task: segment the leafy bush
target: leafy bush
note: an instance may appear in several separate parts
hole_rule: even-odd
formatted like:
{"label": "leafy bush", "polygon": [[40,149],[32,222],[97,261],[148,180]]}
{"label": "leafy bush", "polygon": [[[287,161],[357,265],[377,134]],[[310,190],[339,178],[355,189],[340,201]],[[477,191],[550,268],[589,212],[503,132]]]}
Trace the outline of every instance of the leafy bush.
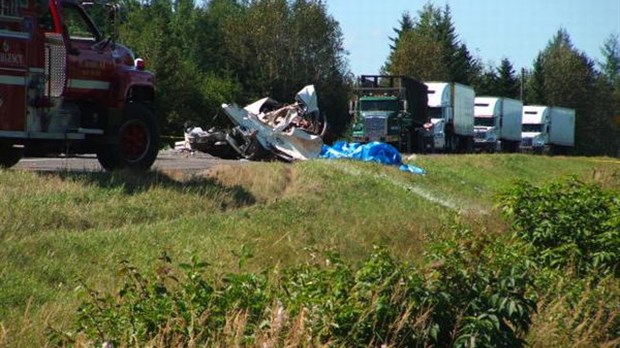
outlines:
{"label": "leafy bush", "polygon": [[503,235],[489,232],[476,233],[466,228],[457,228],[454,236],[433,246],[429,254],[433,266],[427,276],[426,287],[430,293],[434,310],[432,316],[439,346],[472,347],[476,346],[493,347],[519,347],[525,344],[522,338],[530,327],[532,314],[535,310],[536,295],[532,290],[534,264],[523,253],[519,244]]}
{"label": "leafy bush", "polygon": [[620,342],[620,290],[617,279],[620,271],[620,202],[617,193],[603,191],[599,186],[570,179],[538,187],[522,181],[500,196],[500,207],[511,220],[514,236],[528,244],[529,253],[523,252],[535,260],[539,270],[534,281],[534,286],[539,296],[538,313],[533,320],[532,329],[527,338],[530,345],[537,346],[570,347],[617,346]]}
{"label": "leafy bush", "polygon": [[308,265],[286,271],[281,284],[283,305],[294,313],[305,312],[307,326],[311,335],[317,337],[321,343],[334,342],[349,347],[363,347],[390,343],[400,347],[421,345],[429,337],[427,315],[423,297],[423,281],[421,275],[407,265],[398,263],[392,259],[386,250],[378,249],[364,263],[355,270],[351,266],[347,265],[336,255],[331,255],[329,259],[330,266]]}
{"label": "leafy bush", "polygon": [[91,292],[88,300],[80,307],[75,330],[78,335],[66,335],[54,330],[53,339],[61,343],[79,336],[86,337],[87,345],[106,343],[139,346],[154,342],[164,346],[182,346],[218,342],[233,345],[338,345],[350,347],[378,346],[384,344],[396,347],[432,346],[443,347],[503,346],[517,347],[523,345],[522,335],[529,327],[534,303],[528,292],[531,280],[528,261],[518,255],[517,250],[504,245],[506,240],[457,228],[453,238],[437,244],[428,256],[429,266],[419,269],[393,259],[386,250],[378,249],[363,263],[356,266],[346,263],[333,253],[322,261],[282,270],[271,277],[261,274],[229,274],[220,278],[206,278],[203,274],[206,263],[181,264],[183,274],[178,278],[168,258],[163,256],[153,276],[144,276],[126,262],[121,265],[124,283],[116,295]]}
{"label": "leafy bush", "polygon": [[619,275],[620,255],[620,200],[617,194],[605,192],[597,185],[583,183],[573,179],[564,182],[553,183],[546,186],[537,187],[525,182],[520,182],[510,190],[500,195],[500,206],[505,214],[511,219],[513,228],[517,236],[533,246],[533,253],[541,264],[557,269],[573,266],[579,276],[591,272]]}
{"label": "leafy bush", "polygon": [[[89,300],[84,302],[78,311],[77,323],[77,332],[100,344],[108,342],[116,346],[120,343],[132,346],[141,346],[154,339],[166,346],[184,346],[193,341],[205,342],[226,325],[230,315],[238,311],[247,312],[249,320],[244,323],[244,329],[250,334],[257,328],[263,311],[268,305],[268,298],[265,294],[266,280],[264,276],[251,274],[231,274],[222,278],[217,286],[203,278],[202,272],[208,264],[193,260],[191,264],[181,264],[180,268],[184,271],[183,278],[177,278],[168,257],[163,255],[154,275],[149,277],[143,275],[134,267],[123,260],[120,270],[124,278],[124,282],[116,296],[89,291]],[[59,342],[64,342],[75,335],[64,335],[52,329],[52,337]]]}
{"label": "leafy bush", "polygon": [[76,337],[82,337],[86,346],[108,342],[117,345],[145,346],[332,346],[363,347],[387,345],[393,347],[520,347],[527,343],[544,345],[552,340],[569,346],[615,344],[620,323],[619,290],[617,281],[620,221],[618,198],[594,186],[571,180],[542,187],[521,183],[500,196],[500,207],[512,220],[513,234],[474,230],[458,225],[450,233],[430,245],[423,264],[417,267],[395,260],[386,249],[377,248],[363,263],[356,264],[346,262],[334,253],[310,263],[268,273],[247,273],[206,276],[207,264],[196,261],[175,267],[164,254],[153,275],[144,275],[126,262],[122,263],[123,284],[116,294],[102,294],[92,291],[79,310],[74,334],[52,331],[52,339],[59,344],[76,343]]}

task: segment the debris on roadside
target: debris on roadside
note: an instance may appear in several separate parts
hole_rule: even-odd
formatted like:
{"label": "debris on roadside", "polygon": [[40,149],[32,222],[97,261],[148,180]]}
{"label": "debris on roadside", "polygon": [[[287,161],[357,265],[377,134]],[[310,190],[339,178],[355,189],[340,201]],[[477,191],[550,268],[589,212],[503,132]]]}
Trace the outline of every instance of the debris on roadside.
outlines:
{"label": "debris on roadside", "polygon": [[351,143],[340,141],[331,146],[323,145],[320,157],[327,159],[339,159],[343,158],[364,161],[377,162],[382,164],[399,166],[399,170],[417,174],[424,175],[427,173],[424,169],[411,165],[403,163],[400,152],[393,146],[389,144],[380,142],[371,142],[366,144],[356,143]]}
{"label": "debris on roadside", "polygon": [[325,134],[327,127],[326,121],[319,112],[317,96],[313,85],[308,85],[298,92],[293,104],[282,104],[271,98],[263,98],[242,108],[234,104],[223,104],[222,109],[234,126],[230,129],[212,128],[206,131],[199,127],[186,127],[184,141],[176,143],[175,149],[182,151],[199,151],[224,159],[237,159],[260,160],[278,159],[286,161],[303,160],[318,158],[345,158],[377,162],[389,165],[398,165],[401,170],[422,175],[426,173],[424,169],[402,163],[401,153],[394,147],[386,143],[372,142],[367,144],[338,142],[331,147],[324,144],[322,138]]}
{"label": "debris on roadside", "polygon": [[279,159],[284,161],[305,160],[319,157],[323,143],[321,136],[326,132],[326,121],[319,112],[317,96],[313,85],[308,85],[298,92],[293,104],[282,104],[270,98],[263,98],[242,108],[234,104],[223,104],[221,108],[235,126],[229,130],[212,128],[206,131],[199,127],[188,128],[185,132],[185,141],[181,144],[177,144],[179,149],[188,148],[192,151],[201,151],[217,157],[228,159],[237,159],[242,158],[253,160]]}

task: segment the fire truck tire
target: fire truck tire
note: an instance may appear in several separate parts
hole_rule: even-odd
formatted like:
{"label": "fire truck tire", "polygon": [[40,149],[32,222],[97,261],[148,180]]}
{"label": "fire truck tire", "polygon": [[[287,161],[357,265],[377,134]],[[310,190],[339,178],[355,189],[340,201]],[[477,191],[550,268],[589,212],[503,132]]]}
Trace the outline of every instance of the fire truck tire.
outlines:
{"label": "fire truck tire", "polygon": [[23,149],[19,148],[15,148],[12,144],[0,144],[0,168],[9,168],[13,166],[19,162],[23,155]]}
{"label": "fire truck tire", "polygon": [[138,170],[142,171],[150,168],[158,155],[160,135],[156,119],[151,109],[146,105],[139,103],[129,103],[124,110],[124,119],[120,125],[111,128],[108,135],[115,140],[112,144],[106,144],[100,148],[96,155],[103,168],[109,171],[123,169]]}

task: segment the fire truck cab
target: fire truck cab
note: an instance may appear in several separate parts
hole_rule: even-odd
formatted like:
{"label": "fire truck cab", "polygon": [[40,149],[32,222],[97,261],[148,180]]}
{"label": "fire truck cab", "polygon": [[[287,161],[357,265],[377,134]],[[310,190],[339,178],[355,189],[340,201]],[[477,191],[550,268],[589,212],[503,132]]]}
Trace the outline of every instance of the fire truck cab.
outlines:
{"label": "fire truck cab", "polygon": [[110,37],[105,37],[85,10],[85,2],[76,0],[0,0],[0,167],[9,167],[17,163],[23,155],[76,154],[94,153],[105,170],[128,169],[148,170],[156,159],[159,147],[159,129],[153,106],[155,74],[145,70],[143,60],[135,58],[133,52]]}

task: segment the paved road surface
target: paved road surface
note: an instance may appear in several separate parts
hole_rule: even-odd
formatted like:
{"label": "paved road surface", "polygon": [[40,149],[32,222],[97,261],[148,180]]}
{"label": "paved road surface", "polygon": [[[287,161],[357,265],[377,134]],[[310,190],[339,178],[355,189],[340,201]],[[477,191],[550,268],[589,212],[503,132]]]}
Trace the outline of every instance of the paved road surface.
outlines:
{"label": "paved road surface", "polygon": [[[247,163],[247,161],[225,160],[214,157],[204,153],[197,152],[193,155],[182,153],[172,150],[161,151],[152,168],[163,172],[175,171],[179,171],[185,174],[192,174],[201,172],[220,164],[238,164]],[[81,155],[76,157],[40,158],[24,158],[13,168],[17,170],[50,171],[82,171],[86,172],[99,171],[104,171],[94,155]]]}

